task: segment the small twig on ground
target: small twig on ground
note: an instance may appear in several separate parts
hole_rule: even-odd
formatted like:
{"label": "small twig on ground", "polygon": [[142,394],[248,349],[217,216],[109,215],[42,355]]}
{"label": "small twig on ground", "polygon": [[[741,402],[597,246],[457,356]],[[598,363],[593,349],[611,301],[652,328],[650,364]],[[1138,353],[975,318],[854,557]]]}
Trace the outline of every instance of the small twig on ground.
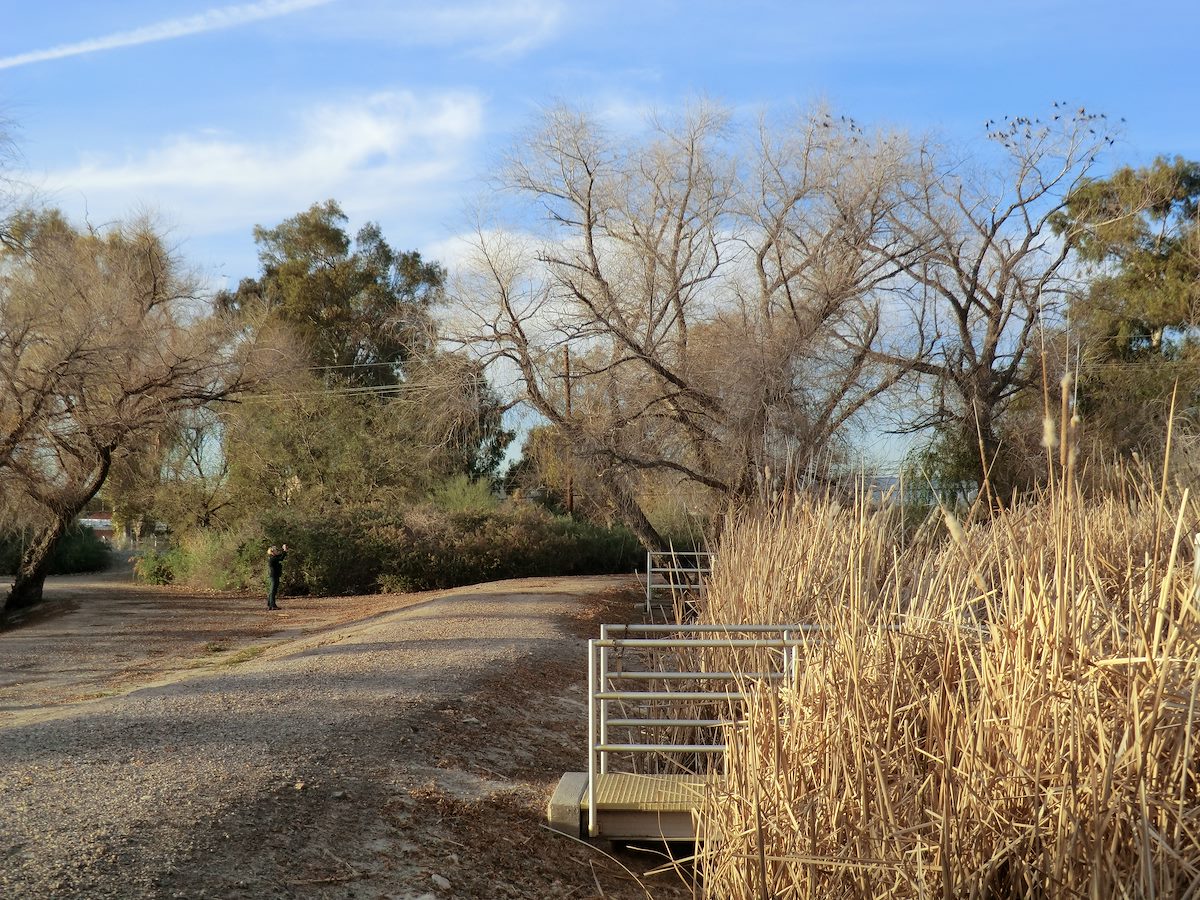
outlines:
{"label": "small twig on ground", "polygon": [[582,845],[607,858],[616,864],[632,878],[644,892],[648,900],[654,900],[653,896],[640,878],[617,858],[585,841],[568,834],[555,830],[544,824],[540,824],[539,827],[557,836],[562,837]]}
{"label": "small twig on ground", "polygon": [[337,856],[327,848],[322,848],[322,851],[333,860],[343,866],[350,871],[357,874],[358,872],[355,866]]}
{"label": "small twig on ground", "polygon": [[348,870],[348,874],[309,879],[293,880],[286,882],[292,886],[344,883],[366,877],[367,873],[361,872],[348,862],[335,855],[326,848],[321,848],[323,852],[337,863]]}
{"label": "small twig on ground", "polygon": [[642,873],[648,877],[673,871],[683,882],[688,883],[683,864],[690,863],[694,865],[700,858],[698,853],[678,858],[669,853],[642,846],[631,845],[626,849],[636,852],[644,852],[649,854],[666,858],[667,862]]}
{"label": "small twig on ground", "polygon": [[593,862],[589,860],[588,863],[591,869],[591,873],[598,892],[599,897],[603,900],[606,896],[603,890],[597,875],[595,866]]}
{"label": "small twig on ground", "polygon": [[366,873],[356,872],[354,874],[321,878],[297,880],[292,880],[285,883],[291,886],[299,886],[323,884],[331,884],[348,882],[366,877]]}

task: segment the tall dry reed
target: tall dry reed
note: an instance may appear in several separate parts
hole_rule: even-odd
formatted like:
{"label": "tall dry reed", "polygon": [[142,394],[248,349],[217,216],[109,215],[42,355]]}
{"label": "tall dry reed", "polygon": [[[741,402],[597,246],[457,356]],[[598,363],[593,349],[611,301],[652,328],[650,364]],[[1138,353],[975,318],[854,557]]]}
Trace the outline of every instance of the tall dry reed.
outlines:
{"label": "tall dry reed", "polygon": [[725,898],[999,897],[1200,898],[1200,618],[1191,575],[1190,533],[1197,525],[1186,495],[1167,504],[1154,489],[1085,502],[1073,491],[1060,489],[973,526],[948,518],[937,537],[931,524],[906,537],[896,511],[807,500],[731,520],[720,545],[703,618],[715,622],[815,622],[827,627],[827,638],[804,649],[795,680],[776,691],[761,684],[743,720],[728,730],[727,777],[702,810],[700,826],[708,836],[697,863],[707,895]]}

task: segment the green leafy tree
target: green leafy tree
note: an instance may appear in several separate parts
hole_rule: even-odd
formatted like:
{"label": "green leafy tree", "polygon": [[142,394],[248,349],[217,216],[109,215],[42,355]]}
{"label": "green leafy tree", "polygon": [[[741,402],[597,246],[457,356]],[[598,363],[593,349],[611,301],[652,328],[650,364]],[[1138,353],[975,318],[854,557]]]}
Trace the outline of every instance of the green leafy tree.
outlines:
{"label": "green leafy tree", "polygon": [[225,486],[231,507],[223,512],[236,518],[256,510],[287,508],[324,510],[351,505],[398,504],[423,495],[437,479],[462,471],[472,477],[493,477],[511,436],[501,423],[503,409],[476,364],[463,356],[438,350],[432,312],[443,296],[444,271],[415,252],[394,252],[373,222],[360,229],[353,241],[346,229],[347,218],[335,201],[326,201],[271,228],[254,229],[263,273],[219,297],[221,307],[238,313],[248,328],[274,332],[285,356],[300,357],[300,369],[274,381],[267,390],[224,418]]}
{"label": "green leafy tree", "polygon": [[422,474],[408,444],[399,433],[391,405],[375,397],[328,389],[310,374],[250,400],[226,419],[225,453],[229,461],[229,490],[241,515],[256,510],[294,507],[317,511],[345,505],[400,502],[411,493],[412,481]]}
{"label": "green leafy tree", "polygon": [[1196,218],[1200,200],[1200,164],[1177,157],[1170,160],[1161,157],[1145,168],[1123,167],[1108,178],[1090,181],[1076,189],[1056,225],[1079,232],[1079,255],[1092,266],[1093,277],[1071,306],[1081,379],[1079,410],[1092,437],[1117,450],[1148,449],[1162,441],[1174,391],[1178,384],[1177,415],[1190,419],[1200,402],[1200,231]]}
{"label": "green leafy tree", "polygon": [[328,200],[292,217],[273,228],[255,227],[254,234],[263,271],[259,278],[243,280],[236,291],[223,293],[218,300],[224,307],[262,314],[269,320],[286,325],[299,339],[314,366],[324,369],[326,382],[366,387],[392,386],[402,382],[408,362],[430,353],[435,335],[429,312],[442,298],[445,273],[438,264],[423,260],[418,251],[397,252],[387,244],[377,223],[367,223],[352,241],[345,228],[348,219],[336,201]]}
{"label": "green leafy tree", "polygon": [[1200,204],[1200,164],[1177,157],[1171,161],[1160,157],[1144,169],[1122,168],[1107,179],[1088,182],[1075,191],[1059,223],[1060,231],[1078,224],[1080,257],[1100,268],[1098,276],[1091,281],[1085,301],[1076,304],[1076,312],[1087,317],[1093,333],[1104,340],[1103,351],[1113,359],[1133,359],[1148,351],[1167,355],[1196,324],[1200,305],[1200,232],[1197,228],[1197,211]]}

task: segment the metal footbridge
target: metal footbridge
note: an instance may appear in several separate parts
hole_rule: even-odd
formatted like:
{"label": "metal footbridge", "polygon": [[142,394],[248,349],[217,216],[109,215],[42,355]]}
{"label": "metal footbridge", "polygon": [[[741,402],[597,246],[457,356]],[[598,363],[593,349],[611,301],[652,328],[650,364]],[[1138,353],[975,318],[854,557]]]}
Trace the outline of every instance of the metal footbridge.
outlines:
{"label": "metal footbridge", "polygon": [[695,815],[708,793],[722,787],[727,735],[743,720],[745,701],[754,691],[769,690],[795,675],[798,649],[815,638],[819,628],[809,625],[731,625],[630,624],[601,626],[599,638],[588,641],[588,732],[587,771],[564,774],[548,806],[550,826],[571,836],[617,840],[695,841]]}
{"label": "metal footbridge", "polygon": [[651,551],[647,553],[645,589],[645,609],[647,616],[652,616],[656,610],[673,608],[681,604],[701,603],[707,588],[707,581],[712,571],[712,554],[707,551],[682,551],[671,549],[664,551]]}

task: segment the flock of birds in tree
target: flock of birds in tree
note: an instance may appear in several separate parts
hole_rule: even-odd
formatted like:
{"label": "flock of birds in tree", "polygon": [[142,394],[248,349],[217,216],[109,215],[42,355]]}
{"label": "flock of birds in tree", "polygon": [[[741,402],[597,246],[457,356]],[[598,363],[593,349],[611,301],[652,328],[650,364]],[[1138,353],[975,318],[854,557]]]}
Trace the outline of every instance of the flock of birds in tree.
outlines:
{"label": "flock of birds in tree", "polygon": [[[1015,138],[1022,134],[1026,141],[1045,138],[1055,126],[1044,122],[1039,118],[1004,116],[1001,122],[990,118],[984,123],[990,139],[996,140],[1008,149],[1017,149]],[[1051,122],[1061,121],[1065,118],[1076,128],[1087,126],[1087,134],[1097,136],[1097,124],[1101,127],[1100,136],[1104,144],[1113,145],[1116,139],[1108,130],[1107,122],[1108,118],[1105,113],[1089,113],[1083,105],[1073,112],[1068,111],[1068,103],[1055,101],[1052,106],[1059,111],[1053,114]],[[1122,117],[1120,123],[1127,121]]]}

